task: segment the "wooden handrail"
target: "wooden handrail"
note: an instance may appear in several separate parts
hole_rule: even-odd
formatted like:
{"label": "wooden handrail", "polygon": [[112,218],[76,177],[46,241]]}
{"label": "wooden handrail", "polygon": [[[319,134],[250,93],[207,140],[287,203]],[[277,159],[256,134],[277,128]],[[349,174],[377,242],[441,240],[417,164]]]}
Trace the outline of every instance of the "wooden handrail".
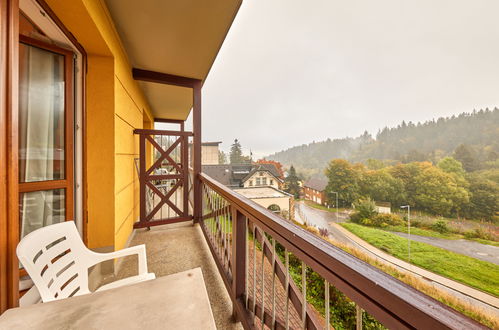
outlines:
{"label": "wooden handrail", "polygon": [[183,131],[177,131],[163,130],[143,129],[135,129],[133,134],[153,135],[159,135],[180,136],[193,136],[193,132]]}
{"label": "wooden handrail", "polygon": [[485,329],[486,327],[402,282],[305,230],[281,218],[254,202],[236,193],[203,173],[198,178],[204,184],[208,186],[225,199],[240,212],[300,259],[326,280],[386,326],[390,328],[404,329],[417,328],[434,329]]}

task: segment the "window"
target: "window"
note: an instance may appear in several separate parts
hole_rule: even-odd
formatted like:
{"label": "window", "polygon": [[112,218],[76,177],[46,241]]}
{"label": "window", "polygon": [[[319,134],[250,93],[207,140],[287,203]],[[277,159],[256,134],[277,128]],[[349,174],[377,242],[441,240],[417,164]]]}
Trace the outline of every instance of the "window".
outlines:
{"label": "window", "polygon": [[268,209],[269,210],[275,213],[279,214],[281,210],[279,206],[275,204],[273,204],[269,206]]}
{"label": "window", "polygon": [[21,238],[32,231],[47,225],[73,219],[73,116],[73,52],[20,34],[19,57],[19,152],[20,234]]}
{"label": "window", "polygon": [[262,179],[262,185],[267,185],[267,179],[268,178],[264,177]]}
{"label": "window", "polygon": [[251,179],[249,182],[249,186],[253,186],[253,182]]}
{"label": "window", "polygon": [[270,179],[270,185],[273,185],[274,184],[273,179]]}
{"label": "window", "polygon": [[257,177],[259,178],[256,178],[256,184],[254,185],[259,186],[261,185],[261,178]]}

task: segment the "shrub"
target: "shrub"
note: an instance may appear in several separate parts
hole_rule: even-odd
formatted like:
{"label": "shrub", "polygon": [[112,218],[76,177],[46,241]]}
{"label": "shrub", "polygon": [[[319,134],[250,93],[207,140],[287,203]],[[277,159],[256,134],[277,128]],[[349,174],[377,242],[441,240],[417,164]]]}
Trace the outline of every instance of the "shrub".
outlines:
{"label": "shrub", "polygon": [[362,223],[363,220],[364,222],[364,220],[358,212],[355,212],[350,215],[350,220],[355,223]]}
{"label": "shrub", "polygon": [[365,218],[366,219],[362,219],[360,222],[360,224],[367,226],[373,226],[373,221],[371,219]]}
{"label": "shrub", "polygon": [[469,231],[465,231],[464,234],[465,238],[470,239],[475,238],[475,231],[471,230],[467,230]]}
{"label": "shrub", "polygon": [[439,232],[439,233],[443,234],[449,231],[449,230],[445,221],[441,220],[439,220],[432,224],[431,228],[435,231]]}
{"label": "shrub", "polygon": [[376,206],[374,202],[370,199],[369,198],[367,199],[362,199],[357,202],[359,203],[355,203],[354,206],[356,212],[351,215],[350,217],[351,221],[357,223],[361,223],[365,219],[369,219],[378,214],[376,210]]}
{"label": "shrub", "polygon": [[378,214],[372,217],[372,226],[381,227],[394,226],[403,225],[404,223],[403,219],[399,216],[395,214]]}
{"label": "shrub", "polygon": [[475,228],[474,233],[474,237],[483,239],[488,240],[494,240],[494,238],[492,234],[488,231],[481,227],[477,227],[479,228]]}

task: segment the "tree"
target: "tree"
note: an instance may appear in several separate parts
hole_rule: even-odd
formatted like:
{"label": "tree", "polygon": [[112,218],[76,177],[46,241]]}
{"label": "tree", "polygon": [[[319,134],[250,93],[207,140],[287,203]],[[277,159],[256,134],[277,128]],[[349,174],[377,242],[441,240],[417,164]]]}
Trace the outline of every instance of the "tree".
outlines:
{"label": "tree", "polygon": [[450,215],[459,211],[463,205],[467,204],[469,200],[469,195],[465,188],[459,184],[456,176],[445,172],[439,168],[434,166],[429,162],[414,162],[407,164],[399,164],[389,169],[392,176],[401,180],[404,184],[404,188],[407,204],[416,209],[422,210],[433,214],[444,215]]}
{"label": "tree", "polygon": [[467,215],[472,218],[490,220],[497,220],[497,215],[499,211],[499,185],[492,181],[484,178],[480,175],[470,175],[468,178],[470,185],[469,189],[471,196],[466,212]]}
{"label": "tree", "polygon": [[232,164],[240,164],[244,163],[244,161],[242,153],[242,148],[240,142],[237,140],[239,139],[235,139],[233,144],[231,146],[230,154],[229,156],[231,165]]}
{"label": "tree", "polygon": [[467,204],[469,200],[468,192],[457,184],[456,179],[453,175],[444,172],[437,167],[431,165],[431,163],[419,163],[421,170],[414,179],[415,189],[415,193],[413,197],[416,205],[420,209],[435,214],[449,216],[460,209],[462,205]]}
{"label": "tree", "polygon": [[461,162],[457,160],[452,157],[445,157],[438,162],[437,166],[445,172],[448,173],[454,174],[461,177],[464,177],[465,173]]}
{"label": "tree", "polygon": [[225,152],[220,150],[218,156],[219,164],[226,164],[227,162],[227,156]]}
{"label": "tree", "polygon": [[378,170],[383,168],[387,166],[385,164],[382,160],[369,158],[366,161],[367,168],[370,170]]}
{"label": "tree", "polygon": [[300,195],[300,191],[299,178],[293,165],[292,164],[288,172],[288,176],[285,179],[285,191],[291,194],[297,199],[298,199]]}
{"label": "tree", "polygon": [[359,183],[360,189],[360,193],[363,197],[367,197],[377,201],[386,201],[396,205],[401,205],[405,200],[405,196],[404,185],[401,179],[394,178],[387,170],[369,170],[363,173],[361,180]]}
{"label": "tree", "polygon": [[468,172],[474,171],[478,169],[478,166],[475,152],[474,151],[471,147],[465,144],[461,144],[455,149],[454,154],[454,158],[462,163],[464,169]]}
{"label": "tree", "polygon": [[337,192],[339,203],[344,206],[349,206],[359,198],[359,190],[360,170],[359,166],[354,167],[347,161],[343,159],[332,159],[325,171],[325,174],[328,179],[328,184],[326,188],[326,196],[329,201],[333,201],[335,198],[335,192]]}
{"label": "tree", "polygon": [[271,164],[275,166],[279,174],[279,178],[283,179],[284,177],[284,173],[281,162],[270,160],[265,159],[261,159],[256,161],[257,164]]}

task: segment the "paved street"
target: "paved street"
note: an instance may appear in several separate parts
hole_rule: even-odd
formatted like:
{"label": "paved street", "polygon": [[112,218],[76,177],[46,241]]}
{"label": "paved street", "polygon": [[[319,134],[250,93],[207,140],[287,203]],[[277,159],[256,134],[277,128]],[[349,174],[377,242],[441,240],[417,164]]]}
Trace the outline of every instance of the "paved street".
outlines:
{"label": "paved street", "polygon": [[303,223],[305,222],[310,225],[314,226],[318,228],[327,228],[329,232],[331,238],[343,243],[348,244],[352,242],[344,235],[330,226],[330,223],[344,222],[348,218],[348,214],[344,213],[340,213],[338,219],[336,219],[336,213],[324,211],[307,206],[304,202],[299,202],[295,205],[295,209],[297,214],[298,221]]}
{"label": "paved street", "polygon": [[[483,244],[476,242],[463,239],[455,240],[451,240],[432,237],[421,236],[415,235],[411,235],[411,240],[422,242],[454,252],[499,265],[499,247]],[[405,233],[394,232],[394,234],[407,238],[409,234]]]}

